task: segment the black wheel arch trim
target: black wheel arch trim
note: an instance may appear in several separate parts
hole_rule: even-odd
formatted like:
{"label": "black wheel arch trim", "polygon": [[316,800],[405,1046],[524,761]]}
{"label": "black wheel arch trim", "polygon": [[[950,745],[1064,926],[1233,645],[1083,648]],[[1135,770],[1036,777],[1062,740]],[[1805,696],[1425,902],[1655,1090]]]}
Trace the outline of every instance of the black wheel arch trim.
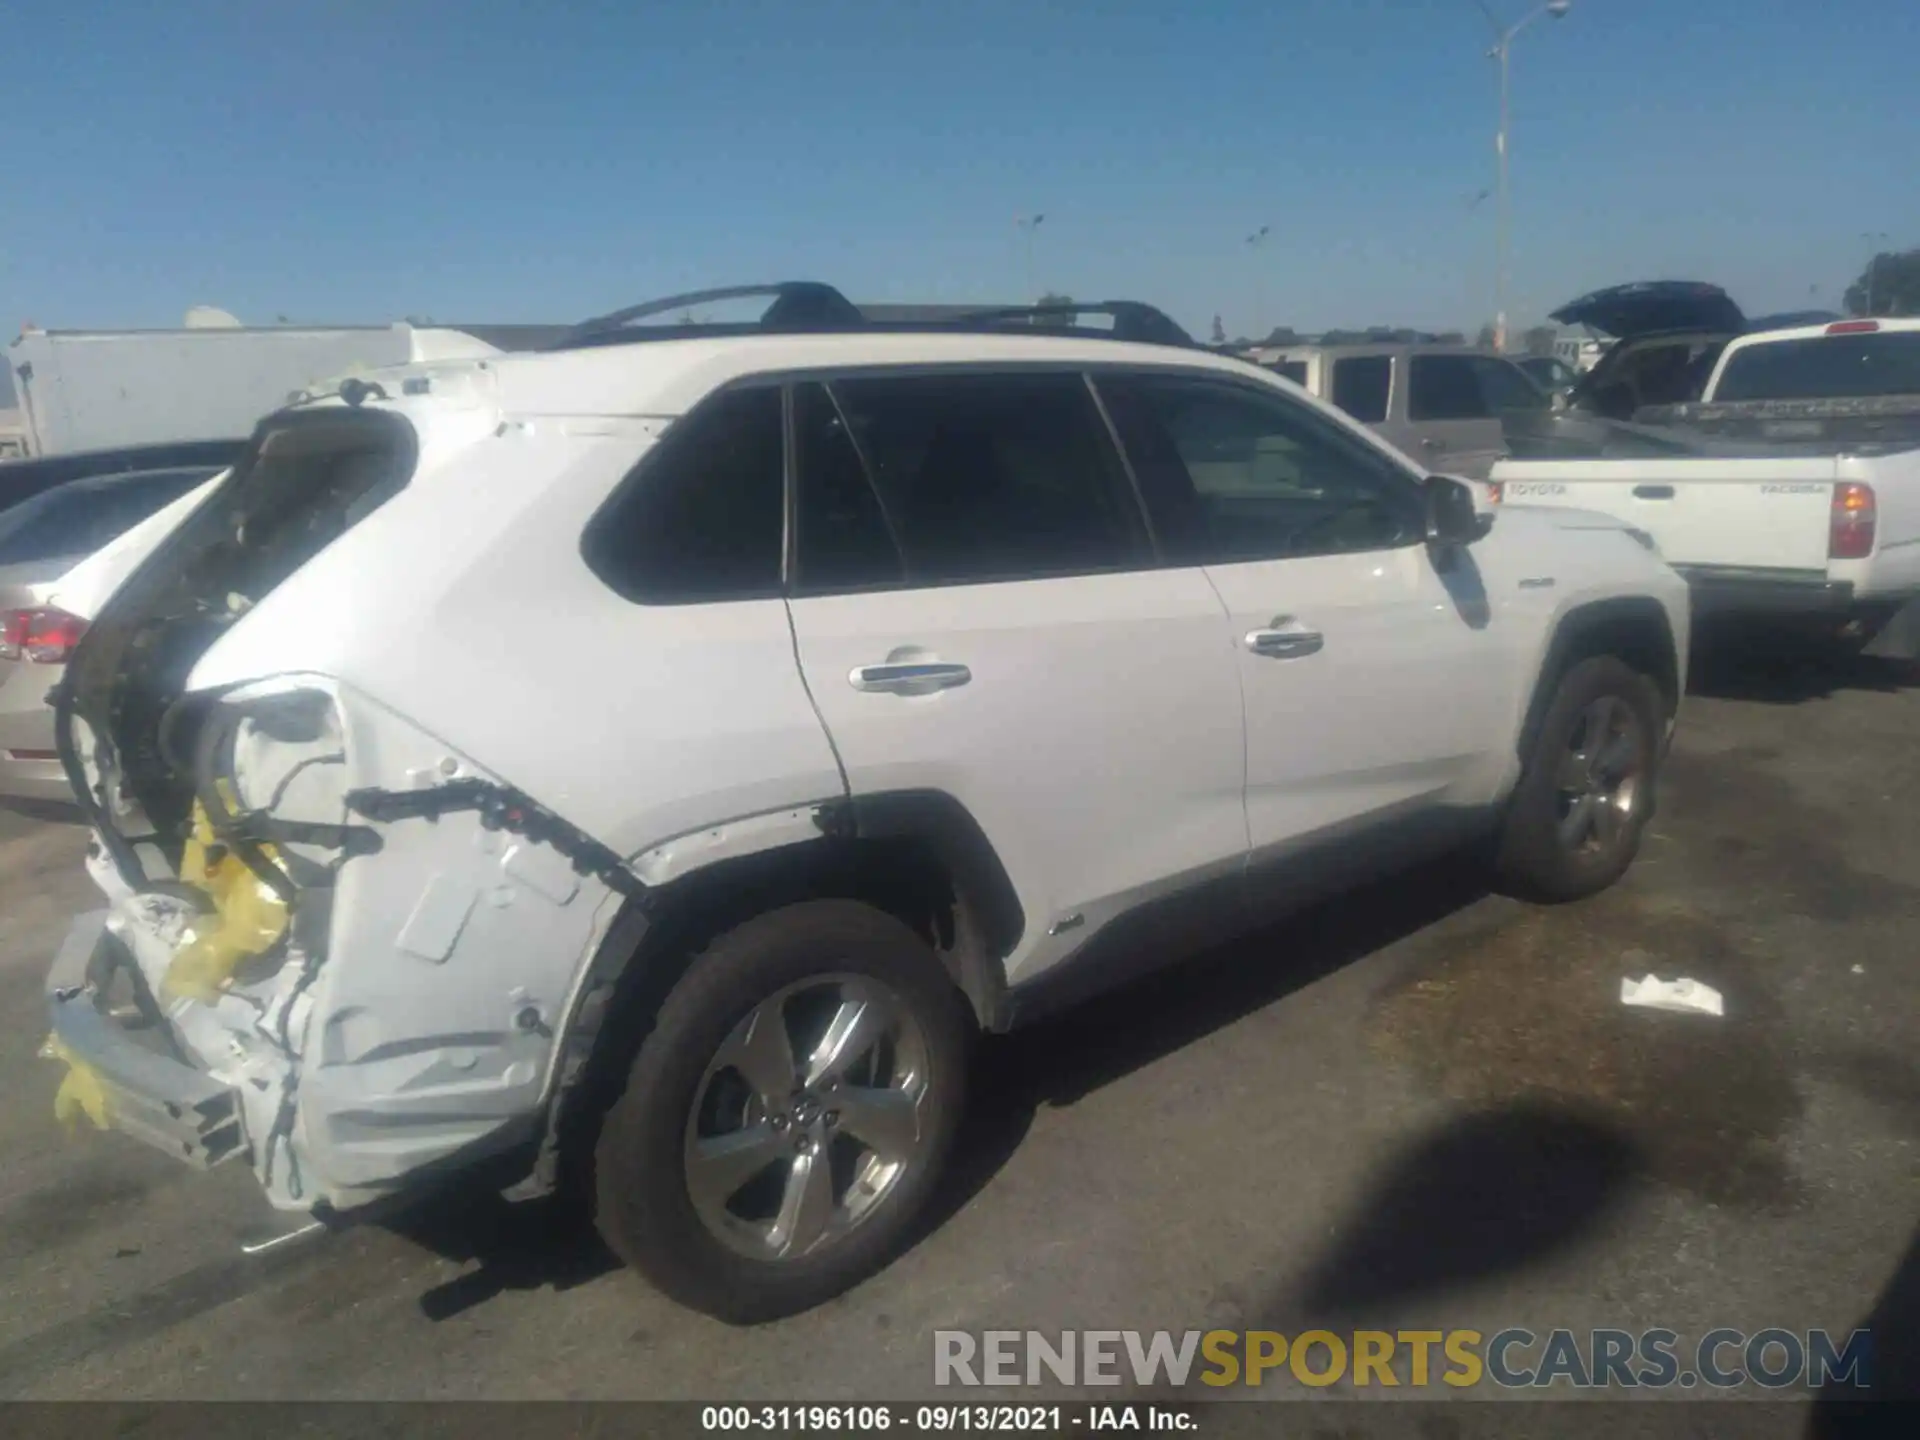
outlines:
{"label": "black wheel arch trim", "polygon": [[957,922],[973,926],[972,936],[957,936],[943,954],[982,1027],[997,1028],[1005,1021],[1007,988],[1004,962],[1025,933],[1027,918],[1012,879],[988,836],[965,804],[947,791],[914,788],[852,797],[820,806],[816,816],[824,835],[866,840],[916,839],[928,845],[940,866],[954,880]]}
{"label": "black wheel arch trim", "polygon": [[594,1096],[613,1076],[598,1064],[601,1037],[627,986],[650,994],[658,965],[671,963],[671,944],[650,943],[656,935],[672,935],[676,904],[731,864],[802,869],[823,856],[835,841],[917,840],[926,843],[955,886],[956,924],[971,927],[940,954],[983,1029],[1004,1029],[1011,1011],[1003,962],[1025,932],[1026,916],[1008,871],[978,821],[961,801],[943,790],[902,790],[827,801],[813,807],[819,836],[695,870],[670,883],[628,895],[590,960],[556,1044],[554,1079],[542,1114],[530,1172],[511,1191],[516,1197],[549,1193],[559,1185],[574,1121],[597,1110]]}
{"label": "black wheel arch trim", "polygon": [[[1534,687],[1517,740],[1516,752],[1523,763],[1530,754],[1561,677],[1574,663],[1594,655],[1614,654],[1643,670],[1661,691],[1667,708],[1666,721],[1677,712],[1685,679],[1679,672],[1678,648],[1667,612],[1657,599],[1647,596],[1629,596],[1587,602],[1568,609],[1558,620],[1535,676]],[[1639,642],[1650,642],[1650,651]]]}

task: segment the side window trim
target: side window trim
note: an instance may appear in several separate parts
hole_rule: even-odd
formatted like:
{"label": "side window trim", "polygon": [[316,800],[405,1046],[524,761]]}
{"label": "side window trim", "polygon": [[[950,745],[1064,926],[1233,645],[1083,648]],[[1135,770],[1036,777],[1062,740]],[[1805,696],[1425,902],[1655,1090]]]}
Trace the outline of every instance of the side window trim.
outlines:
{"label": "side window trim", "polygon": [[782,536],[780,566],[780,587],[783,600],[793,595],[795,578],[798,573],[798,443],[795,388],[792,383],[780,383],[782,491]]}
{"label": "side window trim", "polygon": [[884,492],[877,482],[876,469],[865,442],[850,421],[833,381],[823,379],[819,383],[844,431],[859,463],[869,492],[873,497],[889,539],[900,559],[902,570],[902,585],[916,584],[911,555],[902,538],[901,528]]}
{"label": "side window trim", "polygon": [[[910,587],[909,560],[892,515],[873,477],[873,468],[832,387],[832,372],[793,375],[782,382],[787,454],[786,485],[789,530],[783,575],[784,596],[789,600],[893,592]],[[856,583],[830,583],[815,585],[808,582],[801,552],[803,537],[800,521],[802,493],[807,483],[800,426],[800,392],[807,386],[818,390],[839,420],[861,472],[861,482],[879,514],[899,567],[899,577]]]}
{"label": "side window trim", "polygon": [[1083,372],[1081,378],[1099,416],[1108,442],[1127,483],[1127,496],[1138,522],[1146,536],[1154,568],[1164,568],[1170,563],[1151,508],[1146,501],[1133,460],[1126,448],[1093,372]]}

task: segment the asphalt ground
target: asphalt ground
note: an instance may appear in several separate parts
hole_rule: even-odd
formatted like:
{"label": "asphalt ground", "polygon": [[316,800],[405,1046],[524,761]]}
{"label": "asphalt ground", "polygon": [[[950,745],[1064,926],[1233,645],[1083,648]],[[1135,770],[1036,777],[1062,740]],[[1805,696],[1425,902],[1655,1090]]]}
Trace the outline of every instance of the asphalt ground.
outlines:
{"label": "asphalt ground", "polygon": [[[564,1213],[468,1195],[394,1228],[362,1228],[248,1257],[238,1247],[278,1229],[242,1168],[195,1174],[127,1139],[54,1124],[58,1067],[40,1058],[43,974],[71,913],[91,903],[77,828],[46,817],[0,812],[0,1375],[0,1398],[410,1398],[955,1399],[933,1387],[933,1331],[1266,1328],[1595,1329],[1877,1329],[1879,1373],[1920,1374],[1920,1148],[1920,668],[1882,661],[1831,664],[1708,657],[1685,714],[1642,858],[1623,885],[1587,903],[1542,910],[1486,893],[1466,867],[1426,869],[1332,904],[1041,1028],[985,1044],[960,1159],[929,1233],[889,1270],[826,1308],[767,1327],[735,1330],[676,1309],[627,1275]],[[1723,1018],[1623,1008],[1620,979],[1647,971],[1694,976],[1724,992]],[[1285,1380],[1227,1398],[1301,1396]]]}

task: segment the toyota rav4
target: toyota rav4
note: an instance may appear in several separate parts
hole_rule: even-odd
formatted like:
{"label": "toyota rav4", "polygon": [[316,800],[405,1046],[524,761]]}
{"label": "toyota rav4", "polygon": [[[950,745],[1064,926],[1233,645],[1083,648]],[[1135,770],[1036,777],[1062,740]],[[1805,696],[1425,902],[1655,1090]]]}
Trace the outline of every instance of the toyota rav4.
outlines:
{"label": "toyota rav4", "polygon": [[822,285],[784,285],[748,324],[648,323],[715,298],[680,297],[587,323],[551,352],[412,365],[362,377],[264,419],[236,467],[181,510],[93,616],[54,698],[61,758],[95,833],[89,864],[105,905],[76,920],[48,982],[65,1101],[194,1165],[247,1164],[277,1208],[339,1222],[419,1200],[446,1176],[537,1194],[580,1174],[610,1246],[673,1298],[739,1323],[809,1307],[884,1265],[937,1185],[967,1090],[971,1043],[1425,853],[1481,842],[1508,886],[1555,901],[1610,885],[1633,860],[1684,685],[1687,589],[1630,526],[1573,510],[1487,509],[1464,482],[1427,474],[1341,413],[1252,365],[1208,353],[1151,308],[1120,302],[1072,315],[999,313],[880,324]]}

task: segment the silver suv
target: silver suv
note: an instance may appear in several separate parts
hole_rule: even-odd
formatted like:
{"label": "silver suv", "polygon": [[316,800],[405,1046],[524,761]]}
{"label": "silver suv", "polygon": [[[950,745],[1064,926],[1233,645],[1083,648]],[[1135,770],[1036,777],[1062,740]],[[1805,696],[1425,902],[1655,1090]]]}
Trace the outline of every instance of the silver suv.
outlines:
{"label": "silver suv", "polygon": [[1428,343],[1373,343],[1349,345],[1307,345],[1257,349],[1248,358],[1290,380],[1368,426],[1425,468],[1482,481],[1507,451],[1505,426],[1513,416],[1544,416],[1550,409],[1551,397],[1510,360],[1481,350]]}

